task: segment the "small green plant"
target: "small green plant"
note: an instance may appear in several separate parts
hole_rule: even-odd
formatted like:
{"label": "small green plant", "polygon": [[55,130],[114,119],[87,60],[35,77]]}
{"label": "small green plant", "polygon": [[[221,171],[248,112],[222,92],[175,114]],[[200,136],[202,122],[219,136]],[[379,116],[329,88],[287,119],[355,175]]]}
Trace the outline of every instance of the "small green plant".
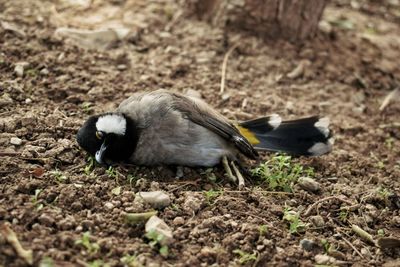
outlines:
{"label": "small green plant", "polygon": [[93,260],[95,261],[88,262],[84,265],[86,265],[86,267],[108,267],[111,266],[107,263],[103,263],[105,262],[102,260]]}
{"label": "small green plant", "polygon": [[132,186],[134,182],[135,184],[138,179],[139,179],[136,175],[130,174],[127,176],[127,179],[131,188],[134,186]]}
{"label": "small green plant", "polygon": [[203,172],[201,174],[206,176],[207,180],[211,182],[216,182],[217,180],[217,178],[214,172],[214,169],[213,168],[209,168],[207,169]]}
{"label": "small green plant", "polygon": [[114,188],[111,190],[111,192],[112,194],[117,196],[121,194],[121,186],[119,186]]}
{"label": "small green plant", "polygon": [[215,199],[223,194],[223,191],[216,191],[212,189],[208,190],[210,191],[206,191],[205,190],[204,195],[208,204],[209,205],[215,204],[214,203]]}
{"label": "small green plant", "polygon": [[55,178],[57,183],[64,183],[67,179],[67,178],[60,170],[56,169],[57,170],[51,171],[51,173],[54,177]]}
{"label": "small green plant", "polygon": [[162,245],[163,241],[165,237],[164,235],[155,231],[150,231],[144,235],[150,240],[149,244],[154,250],[154,248],[158,248],[158,251],[162,256],[167,257],[169,253],[169,250],[167,245]]}
{"label": "small green plant", "polygon": [[88,102],[84,102],[83,104],[82,102],[82,108],[85,113],[90,114],[92,111],[93,110],[92,103]]}
{"label": "small green plant", "polygon": [[180,209],[176,204],[172,203],[171,202],[170,208],[175,211],[180,211]]}
{"label": "small green plant", "polygon": [[89,156],[87,159],[87,163],[84,169],[84,173],[88,176],[91,174],[95,166],[96,162],[95,158],[93,156]]}
{"label": "small green plant", "polygon": [[345,223],[346,221],[347,223],[349,212],[347,209],[342,209],[341,211],[340,209],[339,218],[340,220]]}
{"label": "small green plant", "polygon": [[307,225],[303,222],[300,219],[300,214],[292,210],[288,207],[285,207],[284,211],[283,220],[287,221],[289,224],[289,231],[291,234],[300,233],[304,232],[306,228]]}
{"label": "small green plant", "polygon": [[376,191],[379,196],[385,200],[387,200],[392,193],[389,190],[382,186],[379,186]]}
{"label": "small green plant", "polygon": [[112,166],[108,166],[110,167],[106,170],[107,175],[111,178],[116,179],[117,177],[117,173],[116,169]]}
{"label": "small green plant", "polygon": [[394,138],[390,137],[386,139],[385,142],[386,147],[390,150],[394,149],[393,148],[394,140]]}
{"label": "small green plant", "polygon": [[321,243],[324,249],[325,253],[328,253],[329,252],[331,248],[331,244],[325,239],[321,239]]}
{"label": "small green plant", "polygon": [[304,169],[300,164],[292,162],[291,156],[277,154],[265,163],[262,163],[257,167],[251,170],[252,175],[259,178],[262,182],[266,184],[270,190],[275,190],[279,191],[292,192],[292,187],[302,175],[306,175],[309,177],[314,177],[314,171],[311,167]]}
{"label": "small green plant", "polygon": [[129,255],[124,255],[120,260],[123,265],[124,263],[124,266],[131,267],[139,267],[143,266],[141,264],[137,262],[137,256],[135,255],[131,255],[127,254]]}
{"label": "small green plant", "polygon": [[53,259],[49,257],[44,257],[39,263],[39,267],[55,267],[55,265]]}
{"label": "small green plant", "polygon": [[385,230],[384,229],[380,229],[377,231],[377,235],[380,237],[384,237],[385,235]]}
{"label": "small green plant", "polygon": [[34,205],[37,210],[41,210],[44,206],[43,203],[41,203],[38,199],[38,198],[40,194],[43,190],[44,189],[36,189],[35,192],[34,196],[32,197],[32,201]]}
{"label": "small green plant", "polygon": [[95,242],[92,243],[90,240],[90,232],[86,232],[82,235],[81,239],[75,241],[76,246],[77,245],[81,245],[91,254],[97,253],[97,252],[100,248],[100,246]]}
{"label": "small green plant", "polygon": [[251,261],[256,261],[257,259],[257,254],[256,252],[252,254],[245,252],[239,249],[235,249],[234,251],[233,249],[233,253],[239,255],[239,263],[241,264],[245,264]]}
{"label": "small green plant", "polygon": [[265,235],[268,231],[268,226],[266,225],[263,225],[259,226],[259,235],[260,237]]}

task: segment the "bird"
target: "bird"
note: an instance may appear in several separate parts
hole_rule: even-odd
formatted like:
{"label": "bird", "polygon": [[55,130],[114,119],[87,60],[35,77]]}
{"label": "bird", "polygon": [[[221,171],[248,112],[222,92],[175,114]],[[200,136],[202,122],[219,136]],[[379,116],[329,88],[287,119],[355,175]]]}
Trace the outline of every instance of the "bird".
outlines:
{"label": "bird", "polygon": [[313,116],[295,120],[283,121],[279,115],[275,114],[242,122],[234,122],[229,120],[205,102],[199,98],[163,89],[153,91],[147,92],[138,92],[121,102],[116,110],[92,116],[87,119],[77,133],[77,142],[86,151],[95,158],[98,163],[107,165],[122,162],[148,166],[169,165],[195,167],[211,167],[222,163],[229,176],[235,178],[230,168],[229,162],[234,169],[236,174],[240,176],[235,165],[242,156],[251,159],[257,159],[260,151],[282,152],[292,155],[318,156],[332,151],[333,140],[329,127],[329,119],[325,117]]}

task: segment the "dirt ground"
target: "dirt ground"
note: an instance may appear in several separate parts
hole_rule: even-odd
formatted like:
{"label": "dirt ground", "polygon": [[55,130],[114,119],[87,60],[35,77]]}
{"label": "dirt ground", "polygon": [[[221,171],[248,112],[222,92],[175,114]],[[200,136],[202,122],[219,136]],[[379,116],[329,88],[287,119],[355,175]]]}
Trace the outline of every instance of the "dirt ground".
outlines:
{"label": "dirt ground", "polygon": [[[178,1],[83,1],[54,1],[0,0],[0,180],[0,225],[8,222],[24,249],[33,250],[33,266],[236,266],[241,264],[252,266],[400,266],[400,178],[400,102],[392,102],[381,112],[379,108],[385,96],[398,85],[400,74],[400,1],[332,1],[325,11],[321,30],[313,40],[296,45],[282,41],[260,40],[245,33],[227,33],[202,22],[186,17]],[[240,191],[225,178],[220,166],[209,172],[199,169],[184,169],[184,177],[176,180],[174,170],[167,167],[150,168],[120,165],[111,172],[100,166],[91,167],[85,152],[78,147],[75,139],[76,131],[89,115],[111,110],[133,92],[161,88],[200,94],[209,103],[232,120],[244,120],[277,112],[286,119],[318,114],[330,117],[335,139],[334,149],[330,154],[315,158],[295,157],[294,162],[314,168],[315,178],[322,189],[314,194],[295,185],[292,193],[270,191],[256,181],[247,181],[247,189]],[[151,206],[134,202],[134,192],[162,190],[170,196],[172,204],[157,213],[173,230],[174,241],[164,256],[145,239],[143,225],[131,226],[123,221],[124,213],[150,211]],[[61,27],[91,29],[113,27],[130,29],[129,34],[106,49],[85,49],[54,35],[55,30]],[[26,266],[26,262],[17,254],[4,235],[0,236],[0,266]],[[285,207],[299,213],[299,220],[308,225],[301,233],[290,233],[289,225],[283,218]],[[225,54],[235,41],[240,43],[228,60],[225,94],[219,95],[221,65]],[[354,224],[370,234],[373,242],[355,232]],[[83,245],[78,242],[86,232],[90,232],[90,241]],[[300,64],[305,67],[295,75],[290,75]],[[268,160],[273,154],[264,153],[260,161]],[[248,166],[253,169],[258,162],[247,161]]]}

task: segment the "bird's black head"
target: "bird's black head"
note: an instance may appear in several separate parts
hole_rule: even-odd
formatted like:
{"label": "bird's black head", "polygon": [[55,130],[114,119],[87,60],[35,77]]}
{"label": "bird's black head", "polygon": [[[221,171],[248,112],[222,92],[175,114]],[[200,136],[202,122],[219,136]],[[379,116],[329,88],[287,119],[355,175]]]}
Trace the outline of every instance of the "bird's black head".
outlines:
{"label": "bird's black head", "polygon": [[99,115],[93,116],[88,119],[80,129],[77,134],[77,141],[82,148],[95,157],[97,162],[101,164],[108,162],[115,162],[128,160],[135,150],[139,137],[139,133],[133,120],[121,113],[107,113]]}

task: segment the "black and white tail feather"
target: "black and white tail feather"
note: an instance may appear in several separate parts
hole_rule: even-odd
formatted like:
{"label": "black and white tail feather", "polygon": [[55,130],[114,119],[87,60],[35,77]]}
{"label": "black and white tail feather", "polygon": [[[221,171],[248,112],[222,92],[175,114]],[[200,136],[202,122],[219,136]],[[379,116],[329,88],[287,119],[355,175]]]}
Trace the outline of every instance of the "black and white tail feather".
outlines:
{"label": "black and white tail feather", "polygon": [[279,115],[274,114],[270,116],[243,122],[239,126],[246,129],[255,136],[255,141],[253,144],[256,150],[264,151],[283,152],[293,155],[299,155],[316,156],[328,153],[332,150],[333,140],[329,128],[329,119],[325,117],[321,118],[316,116],[295,120],[287,121],[283,121]]}

